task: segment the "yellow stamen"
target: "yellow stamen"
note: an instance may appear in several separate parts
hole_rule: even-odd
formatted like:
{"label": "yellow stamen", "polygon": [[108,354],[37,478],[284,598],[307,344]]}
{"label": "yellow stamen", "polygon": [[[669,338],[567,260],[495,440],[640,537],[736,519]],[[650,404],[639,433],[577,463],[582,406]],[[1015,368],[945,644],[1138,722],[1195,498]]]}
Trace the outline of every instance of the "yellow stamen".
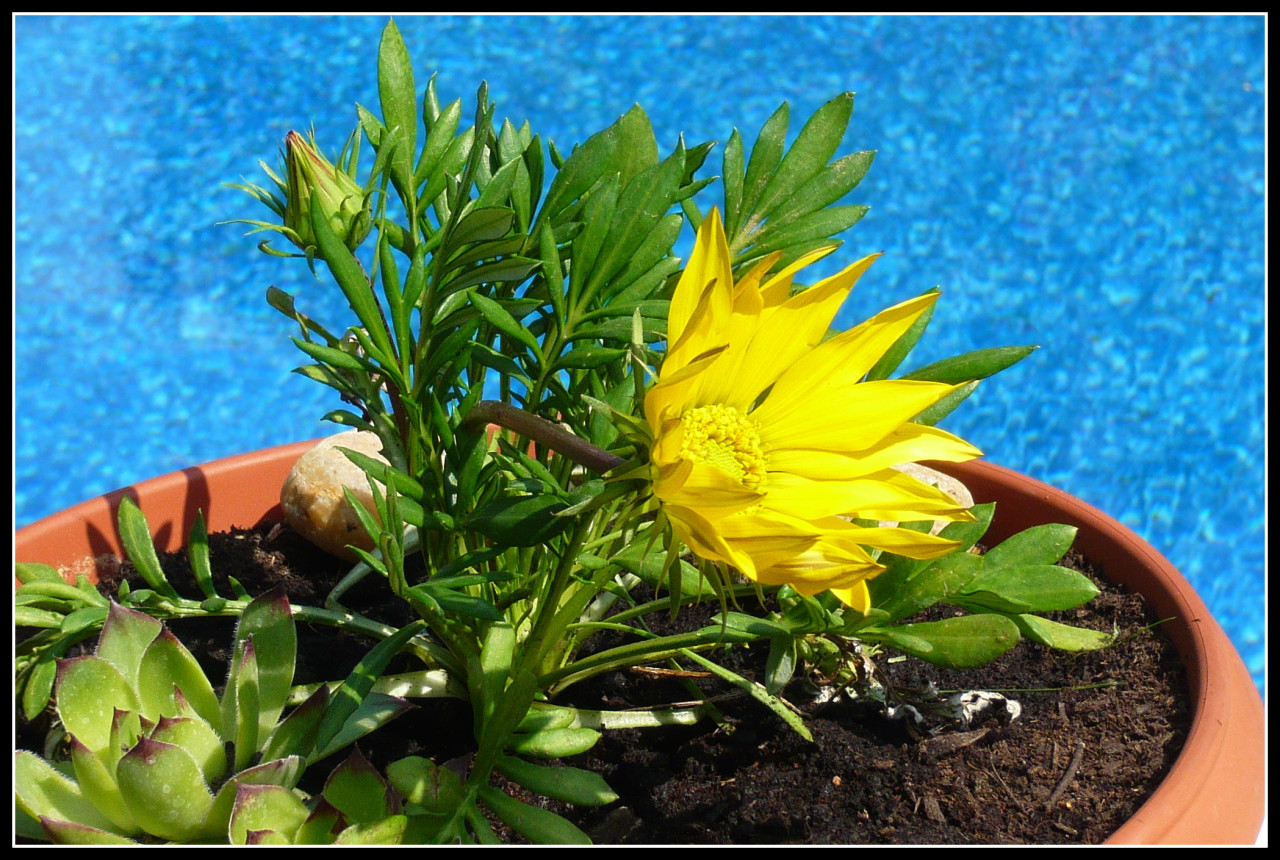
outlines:
{"label": "yellow stamen", "polygon": [[693,461],[714,466],[739,481],[746,488],[756,492],[763,492],[766,481],[766,460],[756,427],[748,417],[732,407],[717,404],[692,408],[680,415],[683,428],[682,456]]}

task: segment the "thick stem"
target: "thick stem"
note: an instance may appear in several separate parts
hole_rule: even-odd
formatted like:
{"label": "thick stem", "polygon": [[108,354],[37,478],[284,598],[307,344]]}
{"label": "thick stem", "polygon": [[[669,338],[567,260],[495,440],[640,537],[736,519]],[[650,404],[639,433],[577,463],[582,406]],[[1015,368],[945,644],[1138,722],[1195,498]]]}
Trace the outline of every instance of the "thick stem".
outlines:
{"label": "thick stem", "polygon": [[595,472],[603,474],[624,463],[624,459],[595,446],[554,423],[508,404],[497,401],[480,401],[470,410],[463,426],[473,432],[489,424],[496,424],[516,432],[536,442],[543,444],[578,464]]}

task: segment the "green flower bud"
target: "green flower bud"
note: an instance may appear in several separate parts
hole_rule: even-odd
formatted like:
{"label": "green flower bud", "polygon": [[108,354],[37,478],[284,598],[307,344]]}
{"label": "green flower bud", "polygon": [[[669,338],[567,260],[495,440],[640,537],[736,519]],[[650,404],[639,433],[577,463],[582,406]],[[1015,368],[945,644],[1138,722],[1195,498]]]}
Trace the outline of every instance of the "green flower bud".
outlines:
{"label": "green flower bud", "polygon": [[[354,251],[368,236],[372,229],[371,189],[360,186],[354,178],[357,170],[359,135],[358,129],[348,139],[335,165],[320,153],[312,132],[305,138],[294,130],[287,135],[282,155],[283,178],[264,162],[258,162],[277,188],[274,192],[256,185],[228,183],[229,187],[244,191],[268,207],[282,223],[238,218],[227,223],[246,223],[256,227],[251,232],[271,231],[282,234],[303,251],[310,264],[320,255],[311,218],[312,199],[318,200],[332,230],[350,250]],[[259,244],[259,250],[275,256],[299,256],[274,250],[266,240]]]}
{"label": "green flower bud", "polygon": [[370,233],[372,224],[369,197],[351,174],[334,165],[319,152],[313,134],[307,139],[295,131],[290,131],[285,140],[286,205],[284,215],[284,225],[292,242],[304,251],[317,245],[312,226],[311,211],[313,197],[318,198],[334,232],[350,250],[355,250]]}

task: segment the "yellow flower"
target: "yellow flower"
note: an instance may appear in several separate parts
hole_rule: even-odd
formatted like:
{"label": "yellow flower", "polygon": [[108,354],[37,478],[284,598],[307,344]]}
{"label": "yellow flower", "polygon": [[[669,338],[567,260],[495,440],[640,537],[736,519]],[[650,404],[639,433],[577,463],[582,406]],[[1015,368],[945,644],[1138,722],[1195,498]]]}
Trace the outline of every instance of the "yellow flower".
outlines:
{"label": "yellow flower", "polygon": [[909,420],[953,390],[954,385],[910,380],[861,381],[883,354],[935,300],[936,292],[893,306],[853,329],[823,341],[835,314],[859,277],[879,255],[872,255],[792,296],[794,274],[831,249],[810,253],[766,280],[766,273],[779,257],[771,255],[734,283],[729,247],[717,211],[712,211],[699,230],[695,247],[672,298],[668,326],[668,349],[657,381],[645,396],[645,415],[651,435],[651,474],[654,493],[679,538],[701,558],[731,564],[752,580],[769,585],[789,584],[805,595],[830,589],[845,603],[865,613],[871,606],[865,581],[883,569],[868,552],[868,546],[915,558],[937,558],[957,546],[951,541],[899,527],[860,527],[850,519],[887,521],[972,520],[972,515],[946,494],[891,467],[920,460],[964,461],[982,453],[954,435]]}

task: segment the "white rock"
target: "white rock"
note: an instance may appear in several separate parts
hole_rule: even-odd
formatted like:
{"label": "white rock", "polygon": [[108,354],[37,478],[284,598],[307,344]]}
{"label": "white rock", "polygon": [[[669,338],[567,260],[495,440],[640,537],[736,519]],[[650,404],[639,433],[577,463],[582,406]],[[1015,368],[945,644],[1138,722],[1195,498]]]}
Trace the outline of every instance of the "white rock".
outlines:
{"label": "white rock", "polygon": [[348,487],[370,512],[376,513],[366,474],[337,448],[347,448],[387,462],[381,454],[381,443],[377,435],[368,431],[351,430],[334,435],[320,442],[297,461],[286,480],[281,493],[281,503],[287,520],[294,529],[319,547],[336,556],[351,561],[358,561],[357,556],[347,548],[348,543],[370,551],[374,543],[362,526],[355,511],[344,496],[343,488]]}

